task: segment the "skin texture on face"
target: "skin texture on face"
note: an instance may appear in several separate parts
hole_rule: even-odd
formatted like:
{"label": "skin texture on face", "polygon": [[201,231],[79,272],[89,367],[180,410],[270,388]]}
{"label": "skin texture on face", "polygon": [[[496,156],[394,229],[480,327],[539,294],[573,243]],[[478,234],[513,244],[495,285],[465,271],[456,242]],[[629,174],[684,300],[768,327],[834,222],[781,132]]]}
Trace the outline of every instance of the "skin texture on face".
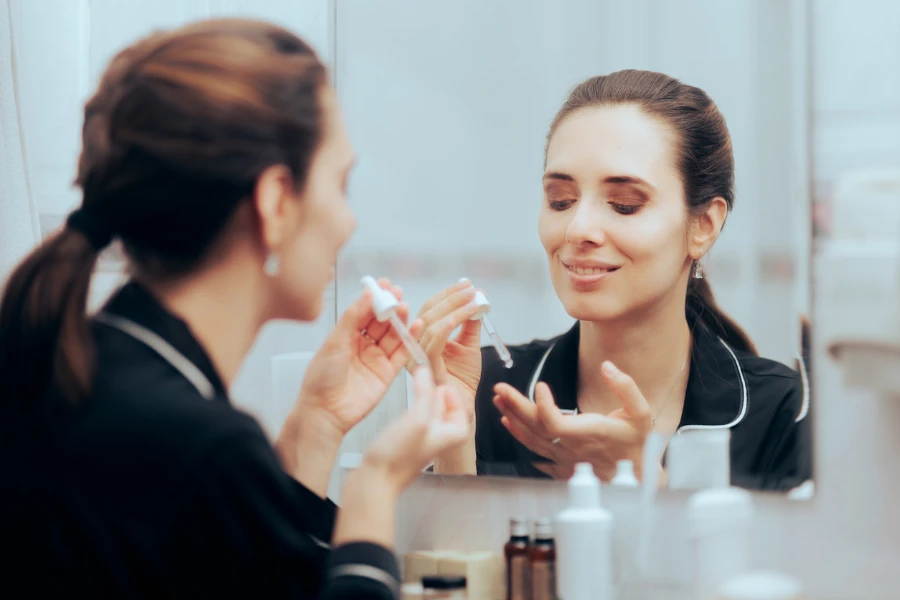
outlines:
{"label": "skin texture on face", "polygon": [[549,141],[543,182],[544,196],[539,219],[539,235],[548,257],[551,278],[557,294],[570,316],[588,321],[608,321],[646,311],[669,301],[683,302],[691,260],[688,241],[689,219],[681,178],[676,167],[674,132],[667,124],[644,113],[634,104],[577,109],[561,122]]}
{"label": "skin texture on face", "polygon": [[322,93],[323,126],[322,137],[311,164],[306,184],[299,196],[291,184],[289,173],[285,169],[266,171],[257,185],[257,204],[263,224],[263,238],[269,250],[277,252],[280,259],[280,269],[273,286],[272,317],[307,321],[316,319],[323,310],[325,289],[333,278],[333,269],[340,250],[349,239],[355,228],[356,222],[346,198],[348,176],[356,159],[333,91],[327,87]]}

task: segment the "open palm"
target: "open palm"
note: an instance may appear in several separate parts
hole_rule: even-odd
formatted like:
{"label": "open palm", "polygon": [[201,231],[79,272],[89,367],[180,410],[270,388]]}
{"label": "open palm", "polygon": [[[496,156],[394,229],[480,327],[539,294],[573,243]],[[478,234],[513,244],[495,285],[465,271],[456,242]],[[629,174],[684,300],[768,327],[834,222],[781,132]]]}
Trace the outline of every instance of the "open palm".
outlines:
{"label": "open palm", "polygon": [[[318,409],[324,411],[341,433],[345,434],[369,414],[379,402],[408,359],[408,354],[399,337],[388,322],[378,322],[372,310],[372,296],[367,290],[361,298],[349,306],[310,363],[303,382],[300,401],[304,409]],[[399,300],[403,295],[398,288],[392,288],[387,280],[378,280],[381,287],[391,290]],[[401,302],[397,315],[405,322],[408,314],[407,306]]]}

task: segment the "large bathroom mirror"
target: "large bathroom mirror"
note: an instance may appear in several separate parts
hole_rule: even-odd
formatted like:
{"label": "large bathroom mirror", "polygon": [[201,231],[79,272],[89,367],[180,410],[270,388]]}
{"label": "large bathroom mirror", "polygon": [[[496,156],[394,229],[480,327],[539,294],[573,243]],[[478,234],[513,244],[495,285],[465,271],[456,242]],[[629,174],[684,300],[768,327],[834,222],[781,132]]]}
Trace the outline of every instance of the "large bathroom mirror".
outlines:
{"label": "large bathroom mirror", "polygon": [[[333,0],[334,81],[359,160],[349,188],[358,227],[336,270],[338,311],[359,295],[362,275],[385,276],[401,287],[414,314],[465,276],[490,299],[490,323],[512,352],[513,366],[507,369],[482,324],[482,373],[467,382],[476,387],[474,442],[465,454],[436,461],[436,473],[564,478],[576,460],[588,460],[610,477],[619,458],[640,454],[636,447],[649,429],[672,441],[697,431],[727,433],[731,483],[753,489],[788,491],[810,485],[812,479],[808,358],[810,227],[806,149],[806,15],[803,1],[770,0],[599,1],[595,0],[455,0],[451,2]],[[385,403],[356,431],[350,444],[363,448],[374,433],[408,405],[408,383],[400,378]],[[623,68],[662,73],[707,92],[725,122],[692,91],[654,73],[619,73]],[[556,117],[577,85],[599,74],[608,78],[580,87],[575,109]],[[495,402],[494,384],[503,382],[512,390]],[[734,155],[733,188],[730,184],[729,142]]]}

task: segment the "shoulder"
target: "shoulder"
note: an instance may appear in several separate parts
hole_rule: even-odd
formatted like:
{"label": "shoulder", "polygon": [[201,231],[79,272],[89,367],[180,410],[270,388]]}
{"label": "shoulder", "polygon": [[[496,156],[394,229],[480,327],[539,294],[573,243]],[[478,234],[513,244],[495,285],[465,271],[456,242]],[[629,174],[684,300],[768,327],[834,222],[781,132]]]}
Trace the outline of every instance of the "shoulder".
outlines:
{"label": "shoulder", "polygon": [[778,401],[779,404],[788,404],[798,409],[803,398],[804,386],[803,378],[799,372],[776,360],[753,355],[746,352],[734,351],[735,355],[740,363],[742,372],[748,387],[752,391]]}
{"label": "shoulder", "polygon": [[740,365],[740,374],[744,379],[752,403],[765,410],[778,412],[785,418],[789,417],[793,419],[800,415],[807,400],[806,386],[802,374],[777,361],[735,350],[734,354]]}
{"label": "shoulder", "polygon": [[223,437],[243,436],[266,442],[267,438],[255,419],[232,406],[226,397],[219,395],[210,400],[204,398],[186,378],[151,349],[115,331],[107,329],[96,333],[97,352],[93,394],[86,409],[85,417],[94,424],[99,435],[98,444],[105,440],[126,452],[131,449],[141,453],[141,448],[153,447],[161,462],[171,459],[182,465],[185,458]]}

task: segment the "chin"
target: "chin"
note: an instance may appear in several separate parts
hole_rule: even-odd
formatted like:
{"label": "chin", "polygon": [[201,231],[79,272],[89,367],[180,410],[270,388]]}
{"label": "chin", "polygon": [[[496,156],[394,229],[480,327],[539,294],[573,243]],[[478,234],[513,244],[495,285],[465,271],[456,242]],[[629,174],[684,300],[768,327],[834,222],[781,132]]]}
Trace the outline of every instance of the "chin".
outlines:
{"label": "chin", "polygon": [[628,307],[611,294],[600,292],[586,293],[567,290],[559,294],[558,296],[566,312],[573,318],[584,321],[606,321],[615,320],[624,316],[629,312]]}

